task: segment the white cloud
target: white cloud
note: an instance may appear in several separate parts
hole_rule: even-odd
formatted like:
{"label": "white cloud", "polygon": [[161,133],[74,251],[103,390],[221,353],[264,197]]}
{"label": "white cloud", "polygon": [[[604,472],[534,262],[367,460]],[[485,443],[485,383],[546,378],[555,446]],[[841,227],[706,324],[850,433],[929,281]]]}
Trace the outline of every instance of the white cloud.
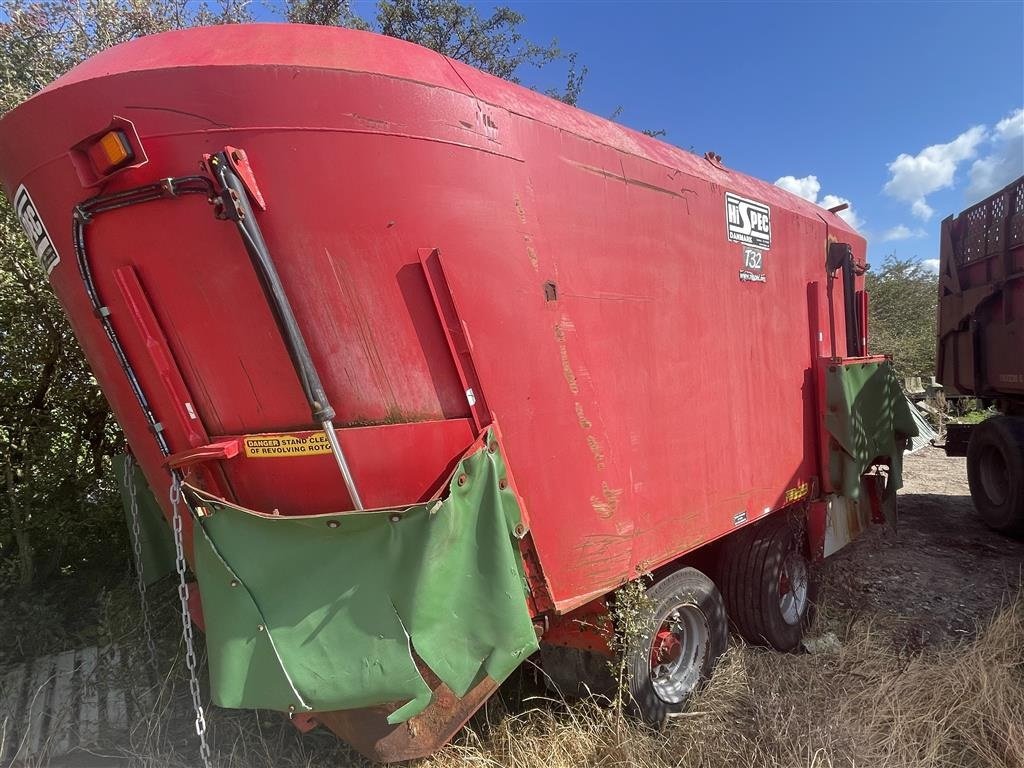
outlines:
{"label": "white cloud", "polygon": [[991,152],[972,163],[969,173],[970,182],[967,191],[968,197],[976,200],[984,198],[1000,189],[1024,173],[1024,108],[1019,108],[996,124],[991,136]]}
{"label": "white cloud", "polygon": [[939,259],[925,259],[921,261],[921,264],[926,270],[935,274],[938,274],[940,264]]}
{"label": "white cloud", "polygon": [[826,194],[819,201],[818,196],[822,186],[815,174],[799,178],[789,175],[776,180],[775,185],[801,197],[826,209],[832,208],[845,203],[851,206],[837,214],[855,229],[860,229],[863,222],[854,210],[848,199],[832,194]]}
{"label": "white cloud", "polygon": [[850,201],[846,198],[831,194],[826,194],[818,203],[823,208],[830,209],[845,204],[849,206],[844,210],[840,211],[837,215],[848,223],[853,228],[859,230],[862,226],[863,222],[854,210]]}
{"label": "white cloud", "polygon": [[914,201],[911,207],[911,211],[914,216],[924,221],[929,221],[934,212],[933,208],[927,204],[923,198]]}
{"label": "white cloud", "polygon": [[800,197],[813,203],[817,203],[817,197],[821,187],[820,183],[815,175],[810,175],[800,178],[789,175],[779,178],[774,184]]}
{"label": "white cloud", "polygon": [[927,236],[927,233],[921,228],[912,229],[903,224],[900,224],[882,233],[881,242],[896,241],[910,239],[919,239]]}
{"label": "white cloud", "polygon": [[887,166],[892,175],[883,189],[888,195],[912,205],[912,213],[923,220],[929,220],[934,212],[926,201],[926,196],[932,192],[952,186],[957,168],[963,162],[976,156],[979,146],[987,137],[985,126],[978,125],[970,128],[948,143],[928,146],[915,155],[903,153]]}

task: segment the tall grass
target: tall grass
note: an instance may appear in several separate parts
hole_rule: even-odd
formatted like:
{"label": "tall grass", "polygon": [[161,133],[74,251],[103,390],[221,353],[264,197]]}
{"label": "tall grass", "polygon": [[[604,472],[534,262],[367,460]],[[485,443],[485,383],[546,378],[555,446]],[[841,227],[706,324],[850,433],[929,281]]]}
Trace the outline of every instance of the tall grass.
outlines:
{"label": "tall grass", "polygon": [[659,732],[633,723],[621,732],[612,725],[613,712],[586,702],[570,706],[539,706],[520,714],[509,714],[493,719],[489,728],[473,730],[423,764],[423,768],[463,768],[471,766],[522,768],[575,768],[585,766],[656,768],[683,766],[690,768],[836,768],[840,766],[872,768],[1021,768],[1024,764],[1024,599],[1020,595],[972,640],[950,647],[905,654],[865,622],[854,626],[825,653],[787,656],[739,644],[731,648],[717,669],[711,685],[696,697],[688,711]]}
{"label": "tall grass", "polygon": [[[1024,768],[1024,593],[1020,593],[971,638],[951,646],[908,649],[868,619],[825,614],[818,622],[830,642],[814,643],[817,653],[783,654],[735,643],[723,657],[709,686],[695,697],[687,711],[659,731],[620,717],[616,709],[589,700],[570,704],[538,696],[517,704],[521,692],[506,686],[453,742],[416,768],[676,768]],[[367,765],[324,729],[302,736],[280,714],[211,709],[207,714],[217,768],[317,768]],[[127,764],[149,768],[191,768],[199,763],[181,659],[172,662],[150,715],[137,723],[126,741],[104,752],[129,758]],[[24,763],[45,766],[45,758]]]}

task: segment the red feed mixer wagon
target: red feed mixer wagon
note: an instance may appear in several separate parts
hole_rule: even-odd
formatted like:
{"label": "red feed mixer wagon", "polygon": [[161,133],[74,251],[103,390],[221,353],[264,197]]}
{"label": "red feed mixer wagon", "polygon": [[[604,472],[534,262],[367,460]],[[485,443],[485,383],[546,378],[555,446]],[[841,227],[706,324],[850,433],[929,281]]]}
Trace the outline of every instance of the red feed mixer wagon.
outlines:
{"label": "red feed mixer wagon", "polygon": [[787,650],[798,646],[812,595],[808,565],[840,548],[872,520],[893,519],[903,443],[915,430],[886,358],[868,355],[865,241],[835,214],[726,166],[716,154],[693,155],[414,45],[368,33],[291,24],[199,28],[135,40],[88,60],[0,119],[0,174],[58,298],[197,579],[187,591],[192,620],[203,629],[215,705],[280,710],[304,728],[321,723],[373,759],[391,761],[429,754],[445,743],[513,670],[537,650],[549,676],[574,691],[573,671],[603,667],[607,598],[620,586],[649,572],[653,615],[627,649],[634,708],[651,723],[680,710],[725,647],[729,621],[746,639]]}

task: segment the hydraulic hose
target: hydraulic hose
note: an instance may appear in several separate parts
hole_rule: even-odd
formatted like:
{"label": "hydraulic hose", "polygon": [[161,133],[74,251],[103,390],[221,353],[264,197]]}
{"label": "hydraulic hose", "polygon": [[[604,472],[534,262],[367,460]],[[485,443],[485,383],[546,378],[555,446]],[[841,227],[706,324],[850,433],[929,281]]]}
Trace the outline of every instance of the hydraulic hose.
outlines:
{"label": "hydraulic hose", "polygon": [[282,336],[315,421],[322,425],[352,502],[357,510],[364,509],[346,459],[335,434],[332,422],[335,412],[328,399],[283,285],[253,212],[244,183],[232,167],[224,153],[220,153],[210,158],[209,165],[216,180],[223,190],[220,200],[226,217],[235,223]]}

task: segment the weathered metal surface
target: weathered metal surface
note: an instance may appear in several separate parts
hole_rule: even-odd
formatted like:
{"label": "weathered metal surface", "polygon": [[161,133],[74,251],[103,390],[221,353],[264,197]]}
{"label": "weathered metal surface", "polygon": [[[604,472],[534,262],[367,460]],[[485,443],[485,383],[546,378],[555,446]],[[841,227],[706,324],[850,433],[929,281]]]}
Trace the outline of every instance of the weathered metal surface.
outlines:
{"label": "weathered metal surface", "polygon": [[102,648],[91,647],[45,656],[0,671],[0,762],[5,765],[40,764],[79,751],[109,748],[125,742],[132,717],[138,717],[151,703],[146,686],[136,679],[133,685],[127,685],[120,648],[110,646]]}
{"label": "weathered metal surface", "polygon": [[454,735],[497,688],[497,684],[489,678],[485,678],[460,699],[443,683],[435,682],[431,704],[422,712],[404,723],[389,724],[387,718],[394,705],[388,705],[371,708],[315,713],[316,719],[368,758],[387,763],[409,760],[429,755],[449,741]]}
{"label": "weathered metal surface", "polygon": [[954,392],[967,395],[1008,398],[1018,405],[1024,400],[1024,282],[1024,188],[1023,176],[993,195],[955,216],[950,216],[942,222],[940,243],[938,337],[936,376],[939,382]]}
{"label": "weathered metal surface", "polygon": [[[749,521],[786,503],[786,492],[817,475],[816,414],[807,378],[824,343],[823,257],[828,237],[850,243],[862,264],[865,242],[839,218],[780,189],[400,41],[345,30],[264,25],[173,33],[120,46],[87,62],[0,120],[0,165],[8,190],[27,184],[61,258],[49,277],[153,487],[168,484],[151,437],[82,290],[68,235],[70,209],[86,195],[63,152],[117,113],[133,121],[150,158],[148,165],[116,174],[106,192],[192,171],[201,157],[227,144],[244,148],[268,210],[257,214],[342,425],[473,418],[474,414],[420,260],[435,248],[487,408],[499,418],[540,564],[559,610],[570,609],[616,586],[638,567],[654,567],[732,530],[741,512]],[[172,414],[180,407],[154,366],[116,283],[116,270],[131,266],[143,286],[200,421],[210,438],[311,428],[308,407],[237,234],[197,195],[102,214],[89,227],[97,281],[126,350],[158,412]],[[264,482],[271,460],[219,462],[237,502],[261,510],[342,509],[348,500],[336,474],[305,471],[318,457],[296,457],[283,475],[303,478],[286,484]],[[751,204],[744,215],[770,217],[770,247],[751,259],[749,246],[729,237],[726,193]],[[385,493],[395,480],[361,476],[359,462],[390,451],[383,443],[346,451],[362,493]],[[697,426],[679,398],[684,391],[690,402],[730,405]],[[164,432],[174,452],[188,448],[188,436],[167,418]],[[421,461],[438,478],[453,457],[439,454]],[[752,442],[751,423],[773,438],[770,451]],[[836,329],[842,355],[846,336],[840,311]],[[74,120],[47,119],[56,110]]]}
{"label": "weathered metal surface", "polygon": [[[192,172],[205,155],[244,146],[247,184],[265,209],[254,211],[337,415],[338,437],[368,508],[430,499],[483,425],[498,423],[523,521],[521,542],[535,610],[570,611],[647,571],[806,496],[822,474],[815,364],[826,351],[847,355],[847,334],[844,290],[863,290],[863,275],[836,284],[831,324],[823,263],[830,243],[849,243],[855,265],[864,265],[864,240],[834,214],[727,167],[717,155],[699,157],[415,46],[366,33],[322,27],[259,25],[173,32],[111,49],[78,67],[0,120],[0,176],[30,231],[80,343],[166,514],[167,468],[126,375],[93,311],[73,255],[71,213],[88,194],[66,152],[119,116],[132,122],[149,162],[110,176],[104,195]],[[350,509],[345,487],[314,439],[309,407],[254,271],[232,224],[217,220],[202,194],[190,194],[103,213],[90,221],[87,238],[96,288],[172,454],[187,457],[191,481],[251,509],[288,516]],[[289,454],[207,451],[203,446],[268,437],[305,442]],[[303,589],[301,573],[281,573],[282,588]]]}

